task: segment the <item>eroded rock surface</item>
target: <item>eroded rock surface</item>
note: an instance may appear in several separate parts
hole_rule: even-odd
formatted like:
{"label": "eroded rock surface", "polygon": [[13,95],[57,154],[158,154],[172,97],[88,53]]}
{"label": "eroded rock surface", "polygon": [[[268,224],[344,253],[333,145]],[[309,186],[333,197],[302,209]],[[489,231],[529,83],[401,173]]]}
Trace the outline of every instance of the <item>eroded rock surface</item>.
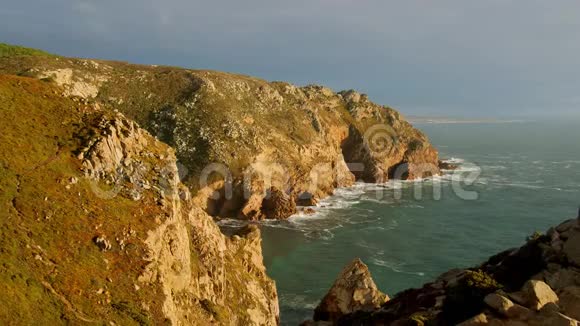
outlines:
{"label": "eroded rock surface", "polygon": [[335,322],[341,317],[347,314],[357,311],[369,311],[376,309],[389,300],[388,296],[378,290],[367,267],[360,259],[356,259],[345,267],[334,283],[330,290],[317,307],[314,314],[314,321],[324,321]]}
{"label": "eroded rock surface", "polygon": [[[230,239],[224,236],[208,214],[192,205],[188,189],[180,183],[175,156],[172,149],[162,145],[146,132],[120,114],[112,118],[100,117],[92,137],[88,139],[79,157],[83,160],[83,167],[88,178],[97,181],[110,180],[116,184],[116,192],[131,194],[135,187],[139,188],[140,198],[153,194],[159,202],[165,203],[165,213],[160,219],[157,227],[148,231],[145,242],[149,250],[147,258],[148,263],[137,280],[144,285],[160,283],[165,297],[161,310],[173,324],[186,324],[196,321],[201,323],[205,320],[226,324],[277,325],[279,310],[275,286],[266,274],[262,259],[260,231],[255,227]],[[164,155],[150,149],[156,147],[165,149]],[[200,315],[199,310],[207,312]]]}

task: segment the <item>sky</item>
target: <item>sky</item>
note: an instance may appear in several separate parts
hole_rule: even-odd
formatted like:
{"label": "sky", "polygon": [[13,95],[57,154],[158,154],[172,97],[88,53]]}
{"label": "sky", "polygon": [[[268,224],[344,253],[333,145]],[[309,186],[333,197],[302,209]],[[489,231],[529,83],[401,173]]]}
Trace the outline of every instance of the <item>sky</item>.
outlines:
{"label": "sky", "polygon": [[44,49],[60,55],[120,60],[148,64],[160,64],[202,69],[212,69],[252,75],[269,80],[282,80],[304,85],[313,83],[326,85],[336,90],[355,89],[367,94],[376,102],[398,108],[406,115],[477,117],[580,116],[580,0],[479,0],[297,0],[289,1],[267,0],[166,0],[162,1],[142,0],[3,0],[0,11],[0,41]]}

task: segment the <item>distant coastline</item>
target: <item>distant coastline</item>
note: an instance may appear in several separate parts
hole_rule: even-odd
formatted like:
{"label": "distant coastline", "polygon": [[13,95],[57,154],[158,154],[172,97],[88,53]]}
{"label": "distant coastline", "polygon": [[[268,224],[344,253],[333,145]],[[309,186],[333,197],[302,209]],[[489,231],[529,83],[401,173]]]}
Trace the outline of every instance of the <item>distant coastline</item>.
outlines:
{"label": "distant coastline", "polygon": [[513,119],[506,119],[484,118],[465,118],[443,117],[414,116],[407,116],[408,121],[414,124],[469,124],[492,123],[523,123],[528,122],[531,120]]}

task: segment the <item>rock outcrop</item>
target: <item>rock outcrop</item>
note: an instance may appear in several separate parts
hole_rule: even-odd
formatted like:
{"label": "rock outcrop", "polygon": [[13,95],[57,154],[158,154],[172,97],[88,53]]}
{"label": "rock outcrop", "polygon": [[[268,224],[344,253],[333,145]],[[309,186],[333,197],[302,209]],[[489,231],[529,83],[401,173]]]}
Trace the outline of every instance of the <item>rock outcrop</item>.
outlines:
{"label": "rock outcrop", "polygon": [[389,300],[388,296],[378,290],[371,276],[367,266],[359,259],[356,259],[345,267],[327,294],[322,300],[315,310],[314,317],[314,322],[335,322],[345,315],[358,311],[371,311],[378,308],[387,301]]}
{"label": "rock outcrop", "polygon": [[29,78],[0,75],[0,118],[3,122],[0,145],[0,287],[6,295],[0,308],[0,324],[83,324],[88,323],[113,325],[154,324],[193,325],[277,325],[279,317],[278,299],[274,282],[267,276],[262,259],[260,230],[250,227],[230,237],[223,235],[211,216],[195,205],[188,188],[181,183],[174,150],[158,140],[123,115],[102,109],[95,103],[83,103],[70,99],[58,85]]}
{"label": "rock outcrop", "polygon": [[[260,232],[256,227],[231,239],[224,237],[209,215],[192,205],[189,190],[180,183],[175,155],[172,149],[162,145],[146,132],[119,113],[114,118],[100,117],[92,136],[83,147],[78,157],[83,160],[84,173],[94,181],[112,181],[117,185],[116,194],[125,195],[137,201],[151,193],[166,211],[157,228],[149,230],[145,242],[148,248],[147,265],[138,279],[141,284],[149,285],[160,282],[165,298],[162,311],[173,324],[188,323],[197,319],[202,324],[204,319],[191,313],[197,310],[208,309],[207,320],[226,324],[277,325],[279,311],[275,285],[266,275],[262,260]],[[166,150],[163,155],[150,150],[148,146]]]}
{"label": "rock outcrop", "polygon": [[442,275],[434,282],[426,284],[420,289],[411,289],[403,291],[380,307],[370,311],[362,309],[343,316],[331,322],[338,325],[450,325],[457,324],[463,326],[490,325],[578,325],[580,297],[580,265],[576,260],[576,244],[580,235],[580,219],[571,219],[550,230],[544,235],[536,234],[521,248],[509,250],[492,257],[482,265],[467,270],[452,270]]}
{"label": "rock outcrop", "polygon": [[[336,93],[328,88],[314,85],[299,87],[284,82],[268,82],[250,77],[211,71],[202,71],[165,67],[130,65],[125,63],[57,57],[9,57],[0,59],[0,72],[25,75],[45,80],[64,89],[61,93],[81,103],[95,103],[107,111],[117,110],[138,123],[156,137],[174,148],[179,162],[181,180],[190,188],[197,205],[213,216],[253,220],[286,218],[296,212],[293,206],[304,203],[303,194],[311,194],[309,205],[333,193],[335,188],[352,185],[356,179],[372,182],[383,182],[391,178],[410,179],[425,177],[439,173],[437,153],[424,134],[414,128],[395,110],[371,102],[367,96],[352,90]],[[273,211],[272,205],[285,207]]]}

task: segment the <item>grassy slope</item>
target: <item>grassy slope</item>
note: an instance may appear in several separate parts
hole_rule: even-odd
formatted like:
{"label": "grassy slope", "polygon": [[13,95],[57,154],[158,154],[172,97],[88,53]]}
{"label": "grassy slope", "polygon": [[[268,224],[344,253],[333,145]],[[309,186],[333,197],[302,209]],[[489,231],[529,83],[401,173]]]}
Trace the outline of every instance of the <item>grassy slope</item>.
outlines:
{"label": "grassy slope", "polygon": [[[61,90],[47,83],[27,78],[0,75],[0,217],[0,291],[3,295],[0,311],[0,320],[29,324],[39,319],[51,324],[71,321],[75,323],[92,320],[101,322],[112,321],[123,324],[135,324],[150,321],[163,322],[159,308],[162,297],[155,286],[135,291],[133,283],[145,262],[141,258],[145,253],[143,244],[137,241],[125,251],[115,248],[104,254],[91,241],[96,234],[107,234],[111,240],[129,226],[142,235],[153,226],[154,206],[121,198],[112,201],[97,198],[90,189],[88,182],[80,178],[79,163],[72,153],[78,146],[78,139],[73,136],[83,128],[82,113],[84,107],[60,96]],[[152,307],[149,312],[131,302],[144,301]],[[71,177],[77,177],[80,181],[66,189]]]}
{"label": "grassy slope", "polygon": [[51,56],[53,55],[44,51],[36,49],[19,46],[4,43],[0,43],[0,57],[19,56]]}

